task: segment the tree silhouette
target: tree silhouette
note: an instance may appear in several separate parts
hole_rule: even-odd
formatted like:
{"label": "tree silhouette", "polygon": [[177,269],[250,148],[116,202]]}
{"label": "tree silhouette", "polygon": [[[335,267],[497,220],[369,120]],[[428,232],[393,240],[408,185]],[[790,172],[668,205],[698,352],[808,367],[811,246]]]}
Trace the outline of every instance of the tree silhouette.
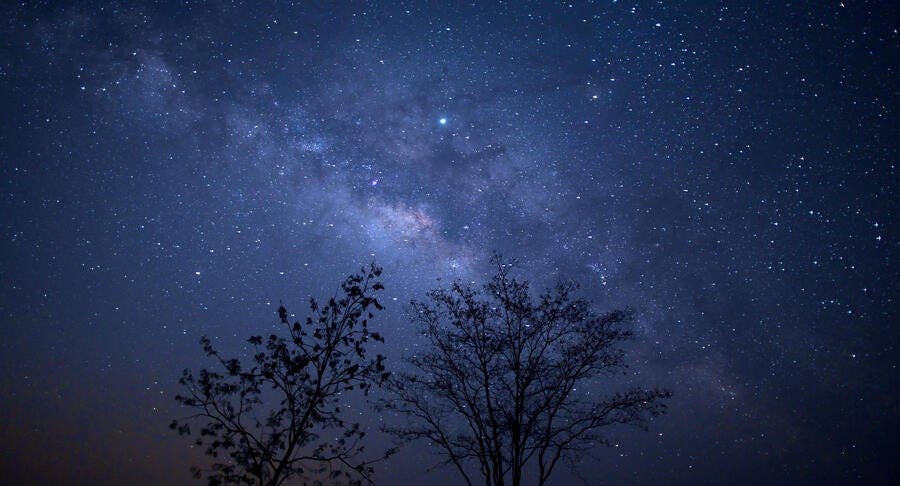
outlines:
{"label": "tree silhouette", "polygon": [[[206,336],[201,341],[205,353],[217,361],[216,369],[201,369],[198,376],[186,369],[179,381],[187,391],[175,399],[194,414],[172,422],[171,427],[183,435],[196,435],[196,441],[213,460],[210,469],[192,468],[195,477],[207,476],[209,484],[244,484],[277,485],[298,476],[318,484],[323,477],[328,482],[371,483],[373,460],[363,460],[364,447],[361,442],[365,434],[358,423],[346,423],[341,417],[341,400],[345,391],[358,390],[368,395],[371,385],[384,383],[388,378],[382,354],[370,359],[366,352],[370,340],[383,342],[383,337],[367,328],[374,311],[384,309],[373,294],[384,288],[378,279],[382,269],[373,264],[346,279],[341,285],[342,295],[320,306],[314,298],[310,300],[311,315],[304,324],[288,321],[288,311],[282,306],[277,310],[280,320],[288,329],[288,338],[273,334],[264,341],[260,335],[247,339],[255,350],[250,368],[244,367],[238,358],[224,359]],[[195,424],[200,426],[195,432],[190,426]]]}
{"label": "tree silhouette", "polygon": [[512,264],[495,255],[496,274],[481,290],[456,282],[447,290],[433,290],[426,301],[412,301],[411,318],[420,326],[430,346],[405,359],[415,371],[395,374],[390,380],[391,398],[382,400],[379,406],[403,416],[405,425],[385,429],[404,442],[423,439],[437,446],[443,465],[453,465],[469,486],[473,483],[472,463],[487,485],[522,484],[524,471],[532,471],[538,484],[544,485],[561,459],[574,460],[599,445],[609,444],[601,429],[612,424],[631,424],[646,427],[648,420],[664,412],[669,391],[638,388],[602,395],[599,380],[626,369],[623,352],[617,345],[633,336],[624,326],[633,318],[630,310],[595,314],[589,301],[573,297],[575,284],[561,284],[535,299],[530,295],[528,283],[516,280],[509,272]]}

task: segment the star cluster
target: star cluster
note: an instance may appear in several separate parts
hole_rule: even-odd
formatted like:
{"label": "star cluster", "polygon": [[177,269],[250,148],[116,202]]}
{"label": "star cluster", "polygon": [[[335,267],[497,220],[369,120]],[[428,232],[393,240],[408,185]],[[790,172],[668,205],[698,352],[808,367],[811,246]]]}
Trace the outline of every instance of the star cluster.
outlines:
{"label": "star cluster", "polygon": [[[0,54],[0,185],[0,309],[4,320],[0,334],[0,477],[22,480],[152,484],[189,481],[188,463],[200,456],[165,428],[177,411],[172,399],[180,369],[202,364],[197,341],[204,334],[238,353],[244,336],[273,329],[279,300],[301,309],[309,295],[329,295],[344,275],[372,260],[384,266],[388,309],[379,321],[393,362],[414,348],[415,334],[404,317],[404,302],[452,279],[480,280],[494,251],[518,259],[521,275],[540,287],[564,278],[580,281],[583,293],[603,308],[631,305],[639,314],[629,358],[639,381],[673,389],[671,412],[648,433],[616,430],[615,445],[581,466],[581,474],[615,483],[706,483],[737,476],[752,482],[888,480],[897,469],[897,358],[896,103],[898,35],[887,5],[867,2],[800,4],[612,1],[533,4],[358,4],[77,2],[70,5],[5,5]],[[454,476],[422,471],[422,451],[410,451],[382,466],[377,477],[388,484],[422,481],[454,485]],[[356,403],[353,410],[374,430],[383,418]]]}

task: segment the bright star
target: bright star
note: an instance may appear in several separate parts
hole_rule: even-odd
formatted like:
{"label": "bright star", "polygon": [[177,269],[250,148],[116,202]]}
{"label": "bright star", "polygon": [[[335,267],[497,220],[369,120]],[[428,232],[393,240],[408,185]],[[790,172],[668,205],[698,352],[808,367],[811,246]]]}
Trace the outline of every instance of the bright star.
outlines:
{"label": "bright star", "polygon": [[445,118],[441,118],[440,117],[439,122],[442,125],[446,125],[447,123],[447,119]]}

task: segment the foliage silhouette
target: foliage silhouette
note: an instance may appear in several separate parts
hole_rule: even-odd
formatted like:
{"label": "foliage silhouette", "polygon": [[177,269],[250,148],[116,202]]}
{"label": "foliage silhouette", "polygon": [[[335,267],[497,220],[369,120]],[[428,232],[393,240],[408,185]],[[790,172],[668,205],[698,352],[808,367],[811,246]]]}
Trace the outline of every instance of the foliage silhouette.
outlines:
{"label": "foliage silhouette", "polygon": [[195,435],[195,445],[205,446],[205,451],[213,460],[210,469],[192,468],[196,478],[207,476],[209,484],[244,484],[277,485],[297,476],[320,485],[323,478],[330,484],[345,482],[352,484],[371,483],[373,462],[389,455],[393,450],[374,460],[364,460],[363,431],[358,423],[347,423],[341,417],[341,395],[354,389],[367,394],[373,385],[380,385],[388,379],[383,356],[367,357],[369,340],[383,342],[383,338],[367,326],[375,311],[384,309],[374,294],[384,288],[379,280],[381,268],[373,264],[346,279],[341,286],[342,296],[329,299],[322,307],[314,298],[310,300],[311,315],[304,324],[288,321],[288,311],[282,306],[278,309],[279,320],[288,327],[289,337],[273,334],[264,340],[262,336],[252,336],[247,341],[256,349],[250,367],[244,367],[238,358],[224,359],[206,336],[201,339],[204,352],[217,361],[216,369],[202,369],[197,376],[185,369],[179,382],[187,392],[175,397],[179,403],[193,411],[192,415],[172,422],[171,427],[183,435]]}
{"label": "foliage silhouette", "polygon": [[633,336],[624,326],[634,317],[630,310],[617,310],[602,314],[593,313],[590,302],[573,297],[576,284],[561,284],[535,299],[529,294],[529,283],[516,280],[510,273],[511,264],[495,254],[496,275],[481,290],[456,282],[448,289],[433,290],[426,301],[412,301],[411,319],[419,325],[429,345],[406,359],[414,371],[394,374],[389,381],[390,398],[379,400],[380,409],[396,412],[405,419],[403,426],[385,428],[402,442],[422,439],[436,445],[442,460],[439,465],[453,465],[469,486],[475,481],[472,463],[486,485],[522,484],[524,471],[532,471],[538,484],[544,485],[560,460],[575,460],[598,445],[608,444],[601,429],[612,424],[631,424],[646,428],[649,420],[665,412],[668,390],[634,388],[603,396],[596,380],[625,370],[624,353],[617,345]]}

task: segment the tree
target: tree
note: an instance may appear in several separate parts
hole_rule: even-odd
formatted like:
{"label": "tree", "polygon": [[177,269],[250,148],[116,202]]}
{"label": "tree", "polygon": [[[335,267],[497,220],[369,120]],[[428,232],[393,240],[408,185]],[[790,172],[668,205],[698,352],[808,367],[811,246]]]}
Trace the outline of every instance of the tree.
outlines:
{"label": "tree", "polygon": [[456,282],[448,289],[433,290],[426,301],[412,301],[411,318],[421,329],[429,346],[407,359],[413,371],[395,374],[390,381],[391,398],[382,400],[379,406],[403,416],[405,425],[385,429],[404,442],[423,439],[437,446],[443,465],[452,465],[470,486],[473,482],[472,463],[487,485],[521,484],[528,464],[538,484],[544,485],[561,459],[574,460],[599,445],[609,444],[601,430],[612,424],[629,424],[646,427],[649,419],[664,413],[669,391],[634,388],[615,393],[602,394],[599,380],[626,369],[620,343],[633,336],[624,326],[634,318],[629,309],[598,314],[591,310],[591,303],[573,296],[576,284],[560,284],[536,298],[531,297],[528,283],[518,281],[509,273],[512,264],[495,255],[496,274],[481,290]]}
{"label": "tree", "polygon": [[243,484],[278,485],[297,476],[308,479],[325,477],[330,484],[343,480],[352,484],[371,482],[373,460],[363,460],[364,447],[361,441],[366,435],[358,423],[347,423],[341,417],[341,401],[346,391],[357,390],[367,395],[372,385],[380,385],[388,379],[383,356],[367,357],[369,340],[383,342],[383,337],[367,328],[374,311],[384,309],[374,294],[384,288],[379,280],[381,269],[373,264],[347,279],[341,284],[342,296],[332,298],[321,307],[315,299],[310,300],[311,315],[303,325],[298,320],[290,324],[287,310],[281,305],[278,310],[279,321],[288,327],[288,337],[271,334],[265,342],[261,336],[251,336],[248,341],[255,351],[249,368],[244,367],[238,358],[225,359],[204,336],[200,342],[206,354],[217,362],[215,369],[201,369],[198,377],[186,369],[179,381],[186,391],[175,400],[193,411],[192,415],[172,422],[171,427],[183,435],[192,435],[192,425],[199,424],[195,441],[213,460],[210,469],[192,468],[195,477],[207,476],[209,484]]}

